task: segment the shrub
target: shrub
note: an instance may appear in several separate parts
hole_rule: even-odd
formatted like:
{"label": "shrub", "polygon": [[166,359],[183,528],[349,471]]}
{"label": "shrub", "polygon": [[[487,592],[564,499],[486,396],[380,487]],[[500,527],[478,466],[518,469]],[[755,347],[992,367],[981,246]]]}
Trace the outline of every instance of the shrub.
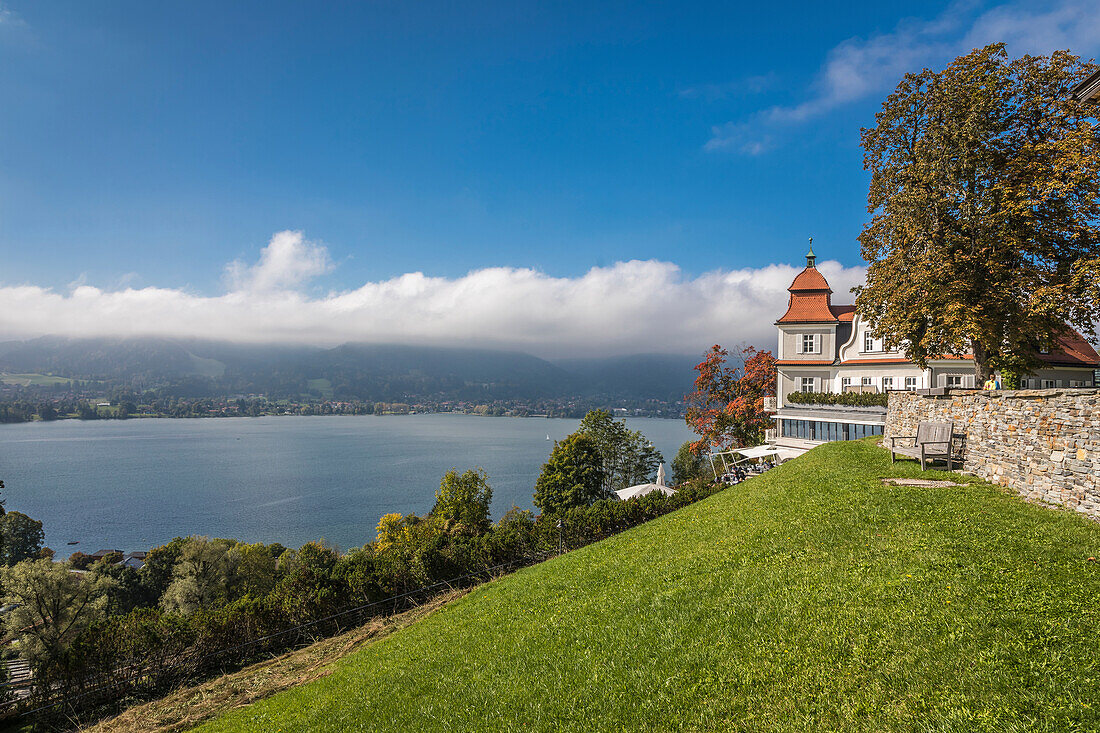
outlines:
{"label": "shrub", "polygon": [[75,551],[70,555],[69,562],[72,568],[78,570],[86,570],[91,563],[95,560],[92,556],[79,551]]}
{"label": "shrub", "polygon": [[854,406],[887,406],[888,400],[888,393],[854,393],[793,392],[786,396],[786,401],[793,404],[808,404]]}
{"label": "shrub", "polygon": [[[561,508],[558,513],[538,516],[514,507],[481,535],[458,531],[435,518],[394,515],[380,527],[380,540],[342,555],[319,542],[310,542],[296,549],[194,537],[176,540],[150,553],[152,561],[140,572],[116,566],[94,565],[86,576],[70,574],[69,565],[27,561],[5,572],[9,596],[16,596],[21,575],[35,575],[34,584],[63,597],[62,606],[83,610],[79,619],[64,617],[65,631],[53,634],[55,623],[14,612],[7,618],[9,630],[24,630],[24,655],[33,657],[36,679],[48,682],[35,688],[36,704],[60,697],[85,700],[81,705],[115,699],[139,690],[163,689],[191,678],[282,650],[305,638],[333,633],[374,613],[393,612],[401,594],[414,593],[402,602],[418,603],[437,590],[430,586],[501,565],[523,566],[537,561],[562,546],[567,550],[581,547],[706,497],[722,487],[699,477],[682,484],[672,497],[657,493],[625,502],[603,497]],[[573,436],[588,455],[599,474],[598,455],[587,436]],[[388,599],[387,610],[360,607]],[[27,627],[44,640],[27,642]],[[149,606],[129,611],[140,600]],[[166,588],[162,598],[155,595],[156,588]],[[111,680],[106,688],[96,680]]]}

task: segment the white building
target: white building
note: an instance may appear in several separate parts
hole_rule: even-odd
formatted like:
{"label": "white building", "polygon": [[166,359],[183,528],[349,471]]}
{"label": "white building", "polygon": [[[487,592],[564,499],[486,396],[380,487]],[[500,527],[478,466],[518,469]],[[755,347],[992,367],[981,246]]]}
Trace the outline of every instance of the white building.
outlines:
{"label": "white building", "polygon": [[[778,329],[776,443],[802,448],[828,441],[852,439],[881,433],[885,422],[885,408],[792,404],[785,397],[793,392],[884,392],[892,390],[975,388],[975,369],[972,356],[952,356],[929,360],[923,370],[896,349],[887,349],[881,339],[874,338],[851,305],[832,305],[832,292],[824,276],[816,269],[816,259],[811,249],[807,256],[807,267],[791,282],[788,309],[775,323]],[[1025,379],[1022,388],[1088,387],[1094,385],[1096,369],[1100,368],[1100,357],[1088,342],[1073,330],[1056,340],[1049,353],[1039,354],[1045,366]]]}

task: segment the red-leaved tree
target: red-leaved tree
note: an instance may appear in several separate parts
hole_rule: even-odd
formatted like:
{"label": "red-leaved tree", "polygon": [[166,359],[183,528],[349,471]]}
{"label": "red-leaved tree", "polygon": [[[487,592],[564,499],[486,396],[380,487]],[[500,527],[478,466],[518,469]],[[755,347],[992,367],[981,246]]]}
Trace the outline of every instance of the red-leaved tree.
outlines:
{"label": "red-leaved tree", "polygon": [[704,360],[694,368],[700,373],[694,382],[695,390],[684,398],[687,404],[686,423],[701,437],[692,444],[692,451],[698,454],[712,447],[721,450],[760,444],[763,440],[765,431],[771,426],[772,420],[764,410],[765,397],[775,397],[776,371],[775,358],[771,351],[759,351],[751,346],[741,347],[739,354],[742,367],[727,365],[728,351],[715,344],[707,353]]}

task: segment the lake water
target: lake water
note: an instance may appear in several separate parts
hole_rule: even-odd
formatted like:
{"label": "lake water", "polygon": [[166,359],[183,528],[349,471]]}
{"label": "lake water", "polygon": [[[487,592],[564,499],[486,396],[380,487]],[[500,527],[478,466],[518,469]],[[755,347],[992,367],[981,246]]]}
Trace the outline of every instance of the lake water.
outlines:
{"label": "lake water", "polygon": [[[372,540],[379,517],[391,512],[424,514],[431,509],[441,475],[451,468],[485,468],[493,490],[493,514],[497,518],[513,505],[529,509],[535,481],[554,441],[576,430],[579,420],[491,417],[449,414],[403,416],[295,416],[218,419],[146,419],[123,421],[66,421],[0,425],[0,473],[8,510],[17,510],[44,522],[47,544],[63,557],[78,549],[89,554],[100,549],[144,550],[179,536],[194,534],[296,546],[321,537],[345,550]],[[681,443],[694,437],[681,420],[627,419],[630,428],[642,431],[670,462]]]}

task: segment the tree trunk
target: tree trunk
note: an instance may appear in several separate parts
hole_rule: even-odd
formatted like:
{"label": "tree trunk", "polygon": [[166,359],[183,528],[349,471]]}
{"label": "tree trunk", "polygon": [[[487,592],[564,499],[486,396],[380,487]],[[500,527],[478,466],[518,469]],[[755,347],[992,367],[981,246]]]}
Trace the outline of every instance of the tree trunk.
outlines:
{"label": "tree trunk", "polygon": [[972,340],[972,349],[974,357],[975,369],[975,387],[980,389],[983,384],[992,376],[993,370],[989,362],[990,355],[978,340]]}

